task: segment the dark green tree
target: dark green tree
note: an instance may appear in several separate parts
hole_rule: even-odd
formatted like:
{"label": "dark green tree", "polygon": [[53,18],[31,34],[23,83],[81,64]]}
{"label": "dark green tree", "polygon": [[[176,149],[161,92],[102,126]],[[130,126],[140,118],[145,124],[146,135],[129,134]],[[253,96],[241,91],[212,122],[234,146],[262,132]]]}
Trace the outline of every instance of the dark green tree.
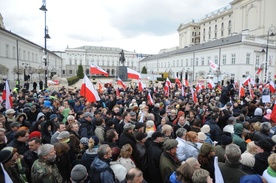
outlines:
{"label": "dark green tree", "polygon": [[81,64],[79,65],[78,66],[77,75],[79,79],[82,79],[84,76],[83,66]]}
{"label": "dark green tree", "polygon": [[142,69],[141,73],[143,74],[147,74],[147,68],[144,66]]}

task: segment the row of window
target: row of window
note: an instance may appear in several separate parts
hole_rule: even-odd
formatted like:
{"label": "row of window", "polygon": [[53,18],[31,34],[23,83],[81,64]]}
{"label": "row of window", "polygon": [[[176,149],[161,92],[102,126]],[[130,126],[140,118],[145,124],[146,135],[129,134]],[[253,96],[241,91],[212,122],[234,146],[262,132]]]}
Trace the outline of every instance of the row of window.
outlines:
{"label": "row of window", "polygon": [[[171,67],[178,67],[189,66],[193,66],[193,58],[186,58],[185,62],[183,59],[179,60],[173,60],[171,63],[170,61],[164,62],[160,62],[158,66],[158,67],[162,68]],[[211,56],[209,56],[208,56],[206,61],[205,58],[206,57],[201,57],[201,59],[200,60],[197,56],[195,59],[195,66],[200,66],[209,65],[209,60],[212,60]],[[221,64],[225,65],[228,64],[236,64],[236,54],[231,54],[231,58],[230,63],[227,63],[227,55],[225,54],[223,55],[222,56],[222,60]],[[245,64],[251,64],[251,54],[249,53],[246,54]],[[260,59],[261,55],[256,55],[255,64],[257,66],[261,64]],[[214,63],[218,64],[219,60],[218,56],[217,55],[213,57],[213,59]],[[269,56],[268,64],[271,65],[272,65],[272,56]],[[153,64],[152,66],[154,67]]]}
{"label": "row of window", "polygon": [[[20,60],[27,61],[37,62],[38,60],[38,54],[32,53],[29,51],[24,50],[22,51],[20,47],[18,50],[18,56]],[[16,59],[17,57],[17,51],[15,46],[14,45],[11,49],[9,44],[6,44],[5,49],[5,57],[8,58]]]}
{"label": "row of window", "polygon": [[[97,60],[99,59],[95,60],[92,59],[91,61],[87,60],[86,61],[85,65],[91,65],[89,64],[93,63],[99,66],[117,66],[119,65],[119,61],[111,61]],[[70,59],[69,60],[69,65],[83,65],[83,61],[81,60],[78,61],[76,58],[74,61]],[[130,66],[133,67],[134,65],[134,61],[126,61],[125,64],[126,66]]]}

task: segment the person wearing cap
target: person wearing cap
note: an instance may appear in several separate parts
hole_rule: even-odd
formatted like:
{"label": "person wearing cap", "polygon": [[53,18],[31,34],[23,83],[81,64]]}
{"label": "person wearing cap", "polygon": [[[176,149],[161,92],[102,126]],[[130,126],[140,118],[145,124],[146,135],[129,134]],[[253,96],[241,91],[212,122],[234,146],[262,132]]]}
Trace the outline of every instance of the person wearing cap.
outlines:
{"label": "person wearing cap", "polygon": [[230,144],[226,146],[225,152],[225,156],[226,158],[225,163],[219,162],[218,165],[220,169],[224,182],[239,182],[241,177],[247,174],[240,169],[240,165],[241,151],[239,147],[235,144]]}
{"label": "person wearing cap", "polygon": [[22,155],[28,150],[28,147],[26,145],[27,140],[28,142],[29,132],[25,130],[20,130],[15,133],[14,138],[8,145],[10,147],[16,148],[18,153]]}
{"label": "person wearing cap", "polygon": [[22,125],[18,122],[14,122],[10,123],[10,128],[11,130],[6,133],[7,141],[7,143],[11,142],[14,138],[15,133],[16,133],[21,126]]}
{"label": "person wearing cap", "polygon": [[163,148],[164,150],[160,157],[160,169],[162,180],[162,182],[166,183],[168,179],[172,172],[174,172],[181,164],[176,155],[177,149],[178,141],[174,139],[168,139],[164,141]]}
{"label": "person wearing cap", "polygon": [[152,183],[161,183],[162,181],[160,171],[159,172],[160,157],[163,151],[162,148],[164,140],[164,134],[160,132],[157,131],[153,133],[151,137],[153,141],[149,147],[148,148],[147,154],[148,160],[148,168],[150,177],[149,182]]}
{"label": "person wearing cap", "polygon": [[147,149],[145,145],[145,144],[147,137],[147,133],[142,132],[135,134],[136,141],[137,139],[136,148],[136,154],[133,156],[137,157],[137,161],[135,162],[136,166],[137,167],[141,170],[143,171],[146,176],[144,177],[148,177],[148,168],[147,153]]}
{"label": "person wearing cap", "polygon": [[122,121],[121,121],[118,123],[115,122],[115,128],[117,132],[119,135],[119,137],[124,130],[124,125],[128,124],[129,122],[130,124],[131,118],[130,113],[127,111],[125,111],[122,115]]}
{"label": "person wearing cap", "polygon": [[263,171],[269,166],[267,160],[271,153],[273,147],[272,142],[271,142],[267,140],[261,140],[257,141],[254,141],[254,144],[257,146],[256,151],[257,152],[255,156],[255,164],[254,162],[253,170],[260,175],[262,175]]}
{"label": "person wearing cap", "polygon": [[98,156],[95,158],[90,167],[90,168],[89,174],[90,182],[109,183],[115,183],[115,176],[113,171],[110,167],[110,163],[109,163],[112,156],[112,151],[108,144],[102,144],[104,145],[100,145],[97,154]]}
{"label": "person wearing cap", "polygon": [[262,108],[258,107],[254,110],[254,114],[253,118],[252,118],[248,120],[250,123],[259,122],[264,122],[269,121],[267,119],[263,117],[263,112]]}
{"label": "person wearing cap", "polygon": [[10,124],[13,122],[15,122],[15,117],[16,111],[13,109],[7,109],[5,112],[6,120],[5,125],[5,129],[6,127],[7,132],[10,131]]}
{"label": "person wearing cap", "polygon": [[76,164],[78,165],[75,165],[71,171],[70,175],[70,179],[72,182],[73,183],[84,183],[87,177],[88,177],[88,173],[87,172],[86,167],[80,164]]}
{"label": "person wearing cap", "polygon": [[50,143],[51,141],[51,144],[53,144],[59,141],[58,140],[57,138],[58,136],[61,132],[66,130],[66,125],[63,123],[61,122],[57,124],[57,128],[56,132],[52,135],[51,139]]}
{"label": "person wearing cap", "polygon": [[239,146],[242,152],[243,153],[246,149],[246,145],[247,145],[243,137],[243,127],[242,123],[236,123],[234,126],[234,134],[232,134],[233,139],[233,143]]}
{"label": "person wearing cap", "polygon": [[63,180],[55,163],[56,159],[56,152],[53,145],[51,144],[44,144],[39,147],[37,152],[38,158],[33,164],[31,171],[32,182],[48,182],[63,183]]}
{"label": "person wearing cap", "polygon": [[85,112],[83,116],[83,119],[81,119],[80,124],[79,132],[80,138],[85,137],[89,138],[93,136],[94,135],[95,125],[92,123],[93,117],[92,113],[88,112]]}
{"label": "person wearing cap", "polygon": [[233,141],[231,133],[227,132],[223,132],[222,136],[221,137],[221,144],[215,146],[215,153],[218,158],[218,162],[223,162],[224,164],[225,160],[225,150],[226,146],[232,143]]}
{"label": "person wearing cap", "polygon": [[130,122],[134,124],[137,123],[137,114],[135,112],[131,111],[130,114]]}
{"label": "person wearing cap", "polygon": [[75,113],[80,112],[78,111],[83,111],[84,107],[84,106],[79,99],[76,99],[75,102],[74,109]]}
{"label": "person wearing cap", "polygon": [[124,125],[124,129],[121,135],[120,136],[118,145],[120,149],[121,147],[122,149],[122,146],[128,143],[130,144],[133,149],[132,156],[134,159],[136,157],[133,157],[133,156],[136,152],[136,140],[134,136],[134,131],[135,125],[131,124],[132,123],[128,123]]}

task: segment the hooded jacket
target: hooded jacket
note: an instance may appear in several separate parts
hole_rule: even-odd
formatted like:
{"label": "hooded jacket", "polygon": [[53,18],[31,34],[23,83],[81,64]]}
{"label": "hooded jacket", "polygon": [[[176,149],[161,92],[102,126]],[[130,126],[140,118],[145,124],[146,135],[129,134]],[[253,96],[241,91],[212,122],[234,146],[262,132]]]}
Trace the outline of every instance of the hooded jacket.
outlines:
{"label": "hooded jacket", "polygon": [[90,167],[90,174],[89,172],[90,178],[90,182],[93,183],[115,183],[115,177],[113,171],[110,167],[109,162],[106,160],[102,160],[97,157],[96,157]]}

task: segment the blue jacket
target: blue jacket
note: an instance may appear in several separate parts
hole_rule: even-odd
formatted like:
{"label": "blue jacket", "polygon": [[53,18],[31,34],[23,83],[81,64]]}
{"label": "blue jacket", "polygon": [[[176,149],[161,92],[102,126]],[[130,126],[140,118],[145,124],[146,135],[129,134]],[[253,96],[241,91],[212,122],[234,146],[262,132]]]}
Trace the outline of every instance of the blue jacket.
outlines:
{"label": "blue jacket", "polygon": [[105,161],[102,160],[97,157],[96,157],[90,167],[90,172],[89,174],[90,178],[90,182],[93,183],[115,183],[115,177],[113,171],[110,167],[109,162]]}

